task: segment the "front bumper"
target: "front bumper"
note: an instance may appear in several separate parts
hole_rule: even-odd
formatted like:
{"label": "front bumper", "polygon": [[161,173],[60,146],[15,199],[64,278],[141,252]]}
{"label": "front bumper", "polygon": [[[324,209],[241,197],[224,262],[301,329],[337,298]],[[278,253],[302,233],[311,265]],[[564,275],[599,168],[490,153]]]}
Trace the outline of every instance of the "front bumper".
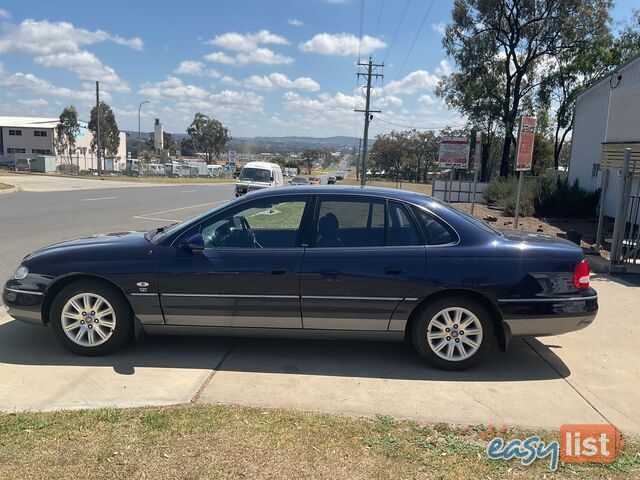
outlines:
{"label": "front bumper", "polygon": [[508,326],[511,336],[548,336],[562,334],[583,329],[590,325],[595,319],[598,309],[597,293],[592,288],[579,295],[542,298],[518,299],[508,299],[498,300],[504,323]]}
{"label": "front bumper", "polygon": [[42,326],[43,324],[41,309],[42,306],[43,294],[36,292],[27,292],[5,287],[2,296],[3,302],[8,314],[14,319]]}

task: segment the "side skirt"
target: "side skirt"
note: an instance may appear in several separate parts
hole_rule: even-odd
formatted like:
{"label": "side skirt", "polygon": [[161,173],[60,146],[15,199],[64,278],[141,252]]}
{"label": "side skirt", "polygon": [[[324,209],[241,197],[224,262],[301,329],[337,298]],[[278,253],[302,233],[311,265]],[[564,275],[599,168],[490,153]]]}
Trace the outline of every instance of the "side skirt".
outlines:
{"label": "side skirt", "polygon": [[235,327],[219,327],[164,325],[147,325],[143,325],[145,332],[150,335],[186,335],[252,337],[285,338],[324,339],[335,339],[381,341],[391,341],[402,342],[404,338],[404,331],[365,331],[343,330],[295,329],[279,328],[275,329],[267,328]]}

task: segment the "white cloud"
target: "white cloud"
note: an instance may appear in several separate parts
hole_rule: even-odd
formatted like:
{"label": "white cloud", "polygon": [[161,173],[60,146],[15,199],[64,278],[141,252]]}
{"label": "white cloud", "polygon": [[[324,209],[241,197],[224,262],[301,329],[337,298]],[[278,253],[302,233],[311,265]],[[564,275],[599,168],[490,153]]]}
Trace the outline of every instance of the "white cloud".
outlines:
{"label": "white cloud", "polygon": [[[54,86],[48,81],[40,78],[30,73],[17,72],[7,77],[0,79],[0,85],[6,87],[29,90],[41,95],[47,95],[66,98],[77,99],[87,102],[93,101],[95,93],[91,90],[83,91],[78,91],[67,88]],[[104,92],[102,100],[108,101],[111,98],[108,92]]]}
{"label": "white cloud", "polygon": [[435,73],[440,76],[444,76],[448,75],[452,73],[452,69],[450,63],[445,59],[444,59],[439,62],[438,66],[435,70]]}
{"label": "white cloud", "polygon": [[287,22],[291,25],[297,27],[304,25],[304,24],[301,20],[295,19],[288,19]]}
{"label": "white cloud", "polygon": [[354,56],[360,54],[368,54],[376,50],[386,47],[386,43],[378,38],[367,35],[364,35],[361,40],[355,35],[346,33],[333,34],[325,33],[321,33],[304,42],[299,45],[300,50],[304,52],[311,52],[326,55]]}
{"label": "white cloud", "polygon": [[184,84],[178,77],[169,76],[166,80],[153,83],[147,82],[140,88],[139,93],[154,100],[171,99],[182,101],[193,101],[204,100],[209,95],[206,91],[200,87],[194,85]]}
{"label": "white cloud", "polygon": [[220,82],[224,83],[224,84],[236,86],[240,84],[241,83],[232,77],[227,75],[224,76],[220,78]]}
{"label": "white cloud", "polygon": [[262,109],[264,99],[263,97],[252,92],[245,92],[225,89],[219,93],[210,95],[210,99],[216,104],[239,106],[245,108]]}
{"label": "white cloud", "polygon": [[418,102],[426,105],[430,105],[434,104],[435,101],[432,96],[431,96],[427,94],[424,94],[417,98],[417,100]]}
{"label": "white cloud", "polygon": [[385,107],[392,105],[397,106],[401,106],[403,105],[403,101],[399,97],[392,95],[381,96],[380,98],[375,100],[375,104],[376,106]]}
{"label": "white cloud", "polygon": [[276,53],[267,48],[257,48],[256,50],[249,52],[241,52],[231,56],[223,52],[214,52],[206,55],[204,59],[210,62],[226,64],[227,65],[244,65],[251,64],[274,65],[284,65],[293,63],[293,58]]}
{"label": "white cloud", "polygon": [[40,107],[47,106],[49,103],[44,99],[39,98],[41,99],[30,99],[18,100],[18,103],[28,108]]}
{"label": "white cloud", "polygon": [[178,74],[200,76],[207,76],[217,78],[221,77],[221,73],[216,70],[212,69],[206,69],[205,64],[199,61],[185,60],[180,63],[178,67],[174,72]]}
{"label": "white cloud", "polygon": [[281,73],[273,73],[265,76],[254,75],[248,78],[243,82],[245,87],[258,89],[271,90],[278,88],[285,88],[312,91],[318,91],[321,87],[316,81],[309,77],[299,77],[294,80],[289,79],[287,76]]}
{"label": "white cloud", "polygon": [[0,18],[10,19],[11,17],[11,13],[4,9],[0,9]]}
{"label": "white cloud", "polygon": [[87,82],[99,79],[105,87],[117,91],[128,91],[129,87],[115,72],[111,67],[105,65],[92,53],[80,47],[103,42],[110,42],[129,47],[136,50],[141,50],[144,42],[139,38],[132,38],[128,39],[100,30],[93,31],[74,27],[72,23],[62,22],[37,21],[30,18],[16,25],[4,23],[2,27],[3,32],[0,36],[0,53],[22,53],[32,55],[37,63],[49,68],[60,68],[69,70],[75,73],[82,81]]}
{"label": "white cloud", "polygon": [[388,83],[384,88],[384,92],[391,94],[412,94],[420,90],[431,90],[437,85],[440,78],[439,76],[423,70],[416,70],[399,80],[395,80]]}
{"label": "white cloud", "polygon": [[445,22],[439,22],[437,23],[432,23],[431,26],[432,30],[433,30],[439,33],[444,37],[447,25]]}
{"label": "white cloud", "polygon": [[257,32],[249,34],[243,34],[236,32],[230,32],[218,35],[205,43],[220,47],[237,52],[250,52],[257,49],[260,45],[267,44],[286,45],[290,43],[283,37],[272,33],[267,30],[261,30]]}
{"label": "white cloud", "polygon": [[303,96],[295,92],[289,91],[285,93],[283,98],[285,107],[291,109],[298,109],[322,111],[327,114],[333,114],[338,113],[343,114],[347,112],[353,112],[353,108],[358,108],[364,105],[364,99],[358,95],[347,95],[341,92],[337,92],[334,96],[325,93],[320,95],[315,99]]}

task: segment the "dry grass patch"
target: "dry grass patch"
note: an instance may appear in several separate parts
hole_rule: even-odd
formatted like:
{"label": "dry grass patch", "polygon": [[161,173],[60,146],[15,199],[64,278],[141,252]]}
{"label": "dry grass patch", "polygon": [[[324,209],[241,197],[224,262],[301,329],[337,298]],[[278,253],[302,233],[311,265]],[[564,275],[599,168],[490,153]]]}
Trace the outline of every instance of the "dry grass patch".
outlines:
{"label": "dry grass patch", "polygon": [[[557,473],[551,474],[546,460],[538,461],[526,468],[515,461],[504,462],[490,461],[485,454],[486,441],[479,435],[479,429],[436,425],[424,425],[383,416],[372,419],[215,405],[211,406],[185,406],[120,410],[110,409],[48,413],[0,414],[0,478],[23,479],[44,478],[123,479],[270,478],[274,479],[309,478],[369,479],[374,478],[453,478],[463,480],[481,478],[559,478],[631,478],[640,475],[640,447],[636,441],[627,439],[624,456],[612,465],[562,465]],[[506,437],[523,437],[530,434],[519,430],[507,431]],[[543,434],[549,441],[556,435]]]}

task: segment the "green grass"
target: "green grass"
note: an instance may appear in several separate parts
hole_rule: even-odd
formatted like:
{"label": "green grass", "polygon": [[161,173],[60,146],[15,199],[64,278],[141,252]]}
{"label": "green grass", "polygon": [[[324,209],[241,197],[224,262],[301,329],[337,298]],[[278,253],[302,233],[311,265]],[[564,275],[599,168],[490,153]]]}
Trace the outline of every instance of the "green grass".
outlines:
{"label": "green grass", "polygon": [[[486,457],[485,450],[487,442],[481,435],[482,427],[456,427],[441,424],[427,425],[411,421],[400,421],[388,416],[365,418],[219,405],[197,406],[187,406],[34,413],[0,414],[0,479],[77,479],[128,479],[269,478],[273,479],[324,478],[356,479],[389,478],[487,479],[508,478],[601,479],[639,478],[640,474],[640,443],[627,437],[623,456],[611,465],[561,465],[556,473],[549,472],[547,460],[539,460],[525,468],[517,460],[493,461]],[[510,429],[503,435],[507,438],[523,438],[536,433],[549,441],[557,438],[558,433]]]}

